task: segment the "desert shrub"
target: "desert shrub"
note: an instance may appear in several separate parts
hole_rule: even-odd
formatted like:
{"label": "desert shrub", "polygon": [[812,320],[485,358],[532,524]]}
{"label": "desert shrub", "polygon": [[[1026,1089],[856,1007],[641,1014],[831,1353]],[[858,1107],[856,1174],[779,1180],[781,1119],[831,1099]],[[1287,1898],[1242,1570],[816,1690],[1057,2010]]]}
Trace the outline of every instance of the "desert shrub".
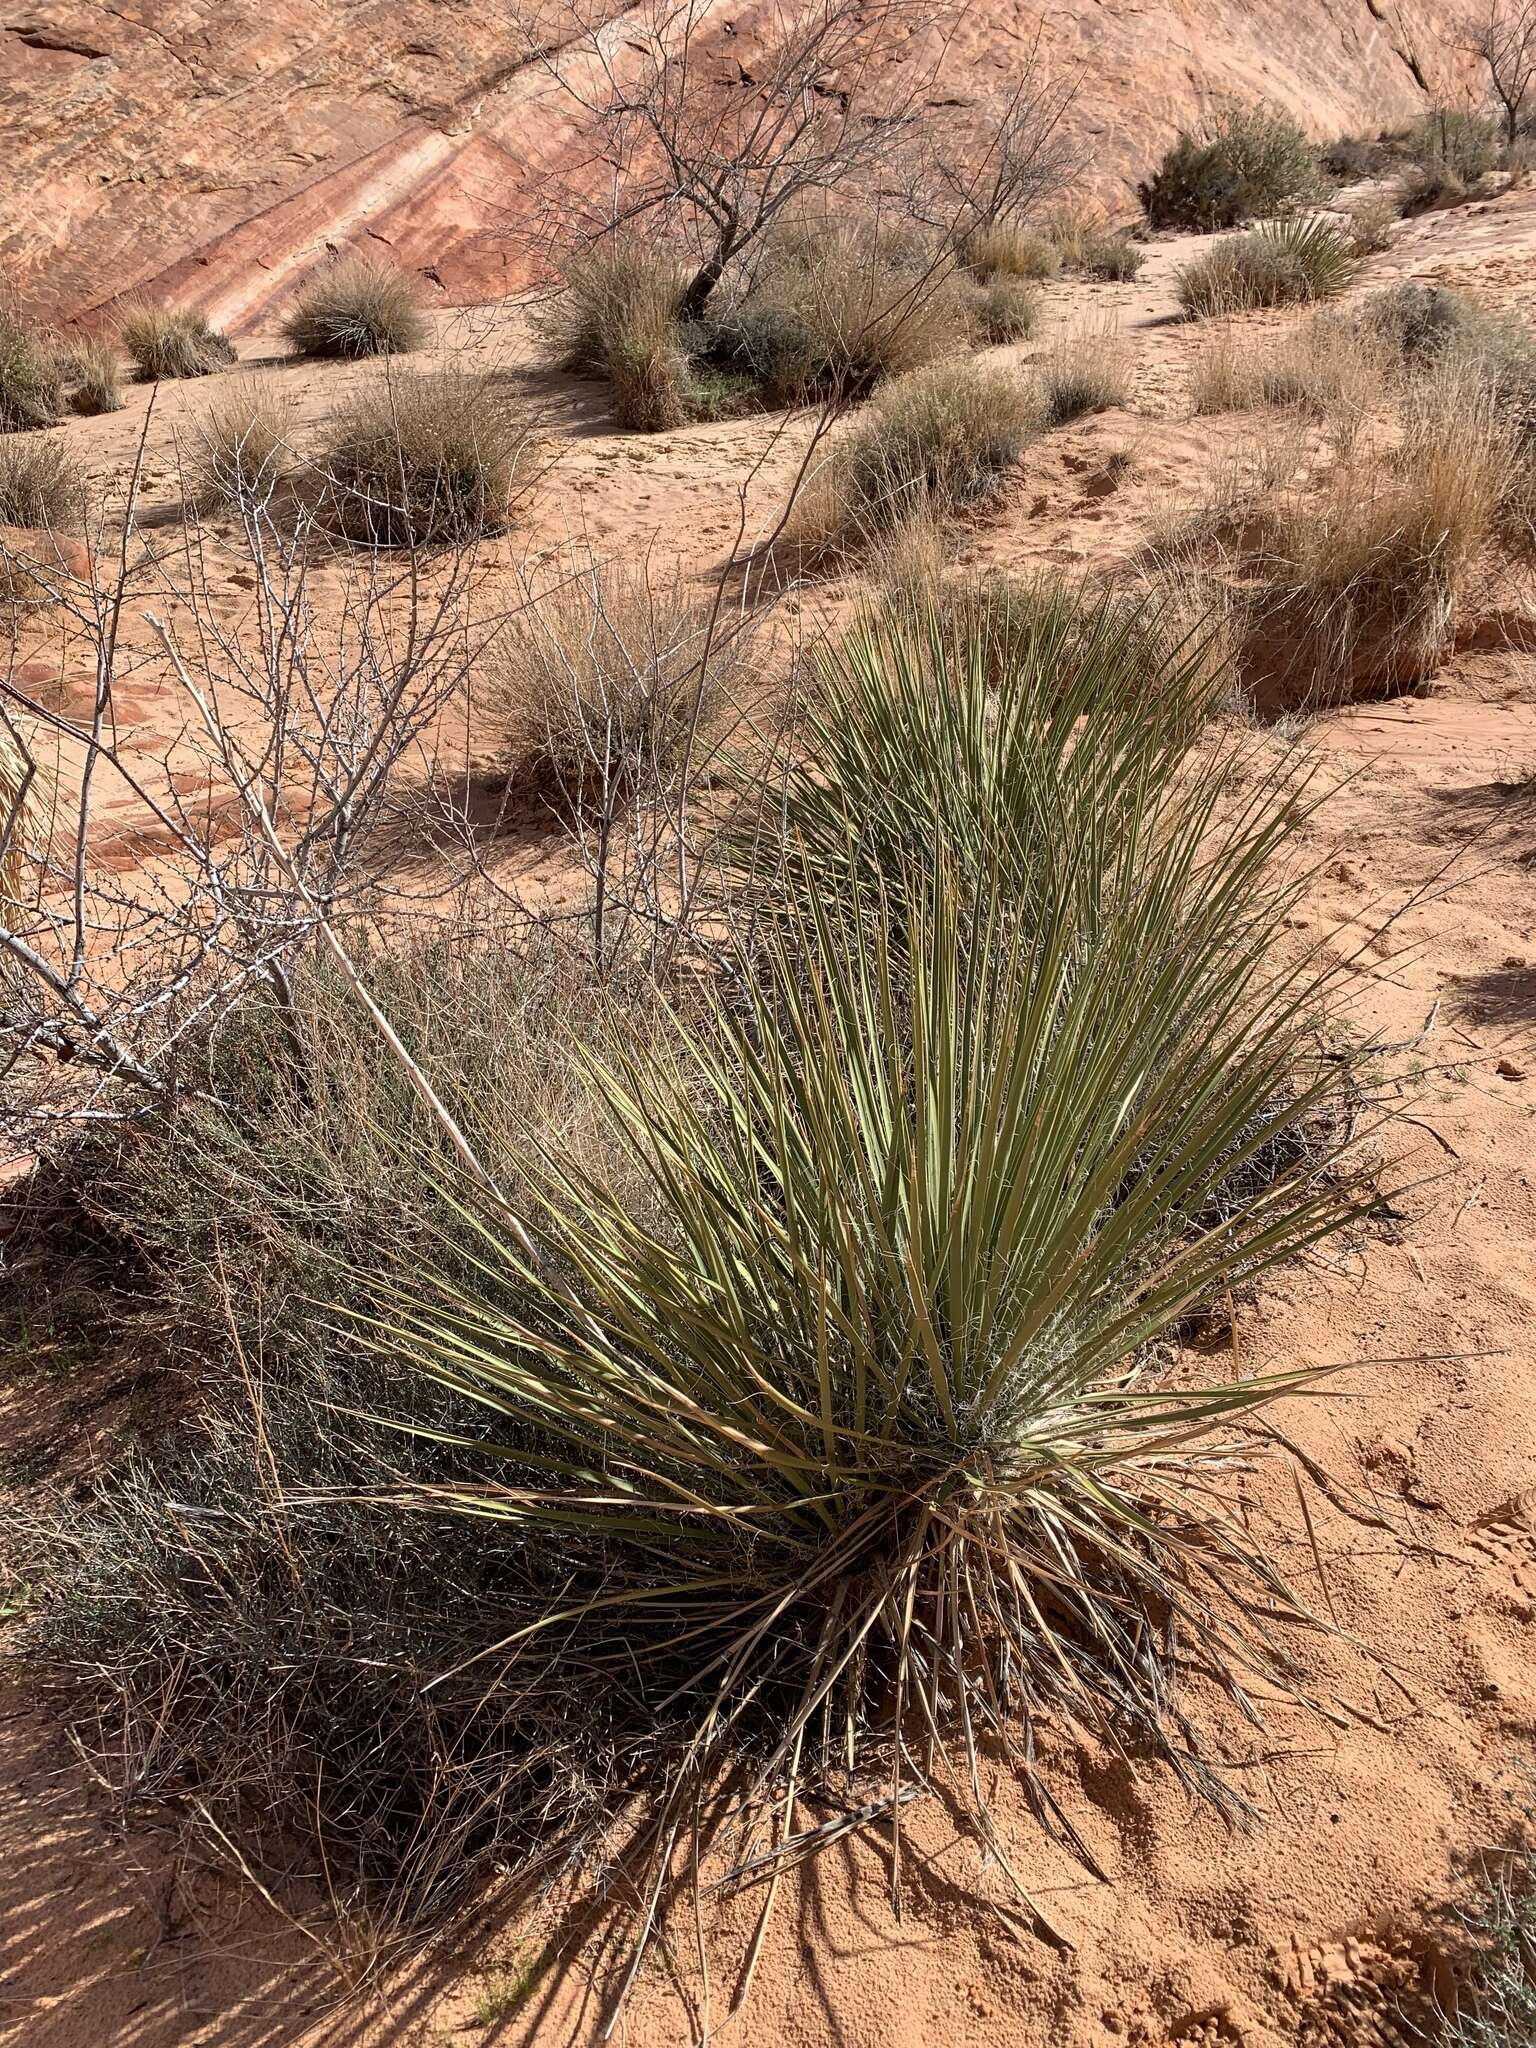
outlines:
{"label": "desert shrub", "polygon": [[1366,444],[1316,484],[1282,486],[1251,509],[1262,588],[1256,592],[1255,656],[1269,663],[1290,696],[1315,704],[1371,687],[1401,687],[1423,680],[1449,646],[1456,610],[1485,548],[1496,534],[1514,473],[1511,436],[1484,388],[1464,373],[1451,369],[1405,393],[1399,441],[1388,447]]}
{"label": "desert shrub", "polygon": [[1519,1844],[1501,1855],[1486,1850],[1480,1859],[1471,1900],[1458,1908],[1464,1948],[1454,2013],[1444,2016],[1443,2036],[1448,2048],[1526,2048],[1536,2037],[1536,1852],[1531,1845],[1531,1814],[1525,1813]]}
{"label": "desert shrub", "polygon": [[935,251],[901,238],[835,222],[817,227],[785,231],[773,237],[747,288],[712,313],[709,331],[699,337],[699,353],[748,376],[768,404],[779,405],[837,394],[859,399],[883,380],[922,367],[970,345],[972,297]]}
{"label": "desert shrub", "polygon": [[140,378],[146,381],[200,377],[218,372],[237,359],[235,348],[225,335],[212,328],[203,315],[185,309],[171,309],[141,301],[129,306],[122,315],[120,338]]}
{"label": "desert shrub", "polygon": [[1051,426],[1060,425],[1087,413],[1127,404],[1131,390],[1131,367],[1125,341],[1112,327],[1086,326],[1060,336],[1042,358],[1039,365],[1045,421]]}
{"label": "desert shrub", "polygon": [[1057,276],[1062,266],[1060,249],[1046,234],[1014,222],[990,222],[973,227],[961,237],[959,247],[962,262],[984,282],[1001,276],[1040,282]]}
{"label": "desert shrub", "polygon": [[1401,199],[1393,193],[1381,192],[1361,200],[1349,208],[1346,217],[1346,229],[1357,255],[1381,253],[1391,246],[1392,229],[1401,217]]}
{"label": "desert shrub", "polygon": [[1221,239],[1212,249],[1178,272],[1177,290],[1180,303],[1188,316],[1201,318],[1328,297],[1344,289],[1354,277],[1357,261],[1349,239],[1329,219],[1297,219],[1267,223],[1245,234]]}
{"label": "desert shrub", "polygon": [[225,386],[202,417],[188,461],[188,476],[197,500],[206,506],[234,505],[266,499],[290,466],[293,406],[286,394],[268,380],[241,377]]}
{"label": "desert shrub", "polygon": [[1144,261],[1143,253],[1124,236],[1110,232],[1097,217],[1085,212],[1065,211],[1047,221],[1041,231],[1057,254],[1062,268],[1099,281],[1128,281],[1138,274]]}
{"label": "desert shrub", "polygon": [[[430,1491],[467,1475],[450,1437],[483,1437],[485,1415],[414,1373],[394,1372],[314,1311],[318,1298],[362,1305],[358,1274],[380,1275],[392,1257],[465,1272],[473,1246],[427,1173],[431,1129],[378,1036],[331,970],[313,963],[296,972],[289,1001],[256,994],[198,1049],[211,1100],[132,1120],[51,1160],[55,1187],[90,1204],[108,1235],[103,1271],[130,1270],[130,1284],[99,1285],[91,1325],[124,1333],[198,1394],[193,1416],[167,1398],[161,1431],[32,1529],[43,1587],[28,1648],[31,1669],[121,1797],[182,1816],[193,1839],[218,1854],[219,1830],[266,1876],[322,1858],[357,1939],[422,1933],[514,1859],[536,1871],[590,1824],[612,1768],[599,1703],[583,1702],[575,1668],[533,1703],[499,1692],[484,1664],[450,1675],[495,1644],[553,1562],[522,1536],[435,1512]],[[598,1006],[546,950],[526,951],[487,932],[478,941],[429,938],[363,956],[371,984],[460,1123],[480,1141],[489,1126],[550,1134],[589,1169],[609,1139],[589,1107],[575,1049],[591,1038]],[[380,1502],[391,1473],[415,1490],[410,1510]],[[371,1427],[365,1413],[440,1433],[436,1440]],[[527,1184],[513,1161],[501,1167],[506,1193],[521,1200]]]}
{"label": "desert shrub", "polygon": [[122,409],[120,355],[115,345],[98,337],[81,337],[68,344],[61,352],[59,361],[67,392],[67,402],[71,411],[81,416],[95,416],[112,413]]}
{"label": "desert shrub", "polygon": [[535,328],[551,364],[566,371],[606,377],[612,386],[617,423],[639,431],[661,431],[682,424],[687,417],[688,363],[679,331],[678,311],[683,285],[682,269],[674,257],[648,244],[616,238],[587,250],[567,268],[558,294],[535,315]]}
{"label": "desert shrub", "polygon": [[810,551],[859,545],[916,514],[961,512],[994,495],[1040,423],[1037,404],[1027,384],[1015,374],[968,364],[936,365],[889,383],[851,426],[803,493],[794,511],[790,532]]}
{"label": "desert shrub", "polygon": [[1489,117],[1440,109],[1424,116],[1402,133],[1400,144],[1406,169],[1405,190],[1408,205],[1422,208],[1445,203],[1461,197],[1491,172],[1503,167],[1508,149],[1501,125]]}
{"label": "desert shrub", "polygon": [[[868,1780],[897,1795],[919,1772],[900,1736],[911,1708],[939,1739],[931,1769],[985,1837],[989,1818],[970,1746],[993,1742],[1030,1773],[1037,1722],[1102,1740],[1103,1714],[1223,1805],[1219,1779],[1190,1760],[1208,1745],[1167,1697],[1178,1658],[1204,1671],[1249,1659],[1286,1690],[1284,1653],[1256,1619],[1301,1612],[1218,1476],[1246,1417],[1295,1381],[1169,1376],[1154,1347],[1190,1304],[1316,1240],[1350,1212],[1305,1133],[1340,1089],[1337,1066],[1309,1058],[1310,971],[1275,964],[1295,897],[1268,865],[1294,814],[1274,785],[1236,803],[1224,768],[1179,774],[1191,702],[1175,682],[1116,700],[1135,731],[1102,724],[1125,775],[1077,738],[1116,657],[985,680],[986,649],[950,643],[935,622],[872,618],[822,663],[816,698],[831,756],[808,759],[787,794],[828,855],[755,877],[769,907],[752,973],[719,1011],[664,1015],[650,1047],[610,1052],[594,1077],[648,1196],[549,1161],[530,1250],[491,1214],[479,1277],[381,1292],[375,1342],[495,1408],[505,1448],[486,1455],[476,1512],[559,1538],[565,1569],[534,1605],[510,1689],[536,1699],[544,1664],[623,1662],[626,1691],[667,1706],[669,1744],[649,1746],[645,1783],[659,1884],[674,1837],[775,1796]],[[919,851],[887,863],[873,814]]]}
{"label": "desert shrub", "polygon": [[452,370],[394,378],[356,395],[333,416],[317,466],[335,525],[351,538],[382,546],[460,543],[506,526],[519,494],[532,482],[540,439],[524,409],[491,378]]}
{"label": "desert shrub", "polygon": [[1079,267],[1085,276],[1099,281],[1132,282],[1139,274],[1145,262],[1144,253],[1126,237],[1104,233],[1090,238],[1079,259]]}
{"label": "desert shrub", "polygon": [[59,532],[78,529],[83,520],[84,482],[63,448],[54,440],[36,434],[0,440],[0,524]]}
{"label": "desert shrub", "polygon": [[651,564],[585,561],[568,565],[552,588],[539,594],[501,636],[488,659],[483,710],[512,760],[541,774],[572,797],[595,785],[631,793],[664,790],[673,784],[693,730],[706,729],[743,678],[747,651],[739,622],[720,615],[710,595],[689,588],[679,570],[659,574]]}
{"label": "desert shrub", "polygon": [[1369,297],[1360,310],[1360,326],[1399,358],[1411,373],[1451,365],[1464,376],[1484,386],[1507,421],[1527,443],[1536,438],[1536,338],[1518,316],[1490,313],[1452,290],[1406,282]]}
{"label": "desert shrub", "polygon": [[61,380],[57,360],[47,342],[11,310],[0,305],[0,432],[24,431],[48,426],[57,418],[61,400]]}
{"label": "desert shrub", "polygon": [[1335,447],[1351,445],[1372,412],[1390,395],[1396,368],[1392,347],[1372,328],[1332,309],[1323,309],[1281,334],[1257,337],[1239,321],[1213,325],[1195,361],[1192,396],[1195,413],[1215,413],[1270,406],[1299,408],[1324,421]]}
{"label": "desert shrub", "polygon": [[985,283],[977,283],[971,302],[972,317],[980,337],[993,344],[1004,344],[1028,338],[1037,330],[1040,314],[1040,300],[1037,288],[1025,279],[999,273]]}
{"label": "desert shrub", "polygon": [[1317,152],[1294,119],[1261,105],[1227,107],[1199,134],[1182,131],[1150,179],[1139,188],[1149,223],[1157,227],[1209,230],[1230,227],[1312,202],[1323,195]]}
{"label": "desert shrub", "polygon": [[431,334],[414,278],[394,264],[369,254],[354,254],[327,264],[305,281],[282,324],[282,333],[297,354],[308,357],[353,359],[412,351],[423,346]]}
{"label": "desert shrub", "polygon": [[1323,145],[1319,152],[1320,167],[1326,175],[1342,184],[1355,183],[1395,168],[1399,160],[1399,152],[1387,136],[1379,135],[1375,138],[1363,136],[1343,136]]}

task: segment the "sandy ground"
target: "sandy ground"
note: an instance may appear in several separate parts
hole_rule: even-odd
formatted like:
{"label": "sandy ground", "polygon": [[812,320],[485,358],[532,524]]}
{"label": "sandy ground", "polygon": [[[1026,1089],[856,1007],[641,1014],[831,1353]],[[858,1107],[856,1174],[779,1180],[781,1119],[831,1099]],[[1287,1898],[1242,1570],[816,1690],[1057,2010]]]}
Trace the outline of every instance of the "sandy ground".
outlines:
{"label": "sandy ground", "polygon": [[[1231,1762],[1262,1820],[1233,1832],[1162,1777],[1076,1751],[1049,1760],[1054,1790],[1114,1881],[1099,1884],[1045,1841],[1013,1784],[996,1785],[996,1812],[1016,1867],[1062,1938],[1022,1928],[1000,1880],[936,1805],[911,1818],[916,1870],[901,1923],[891,1917],[882,1844],[843,1845],[785,1887],[749,2007],[719,2034],[756,2048],[912,2048],[949,2039],[984,2048],[1321,2044],[1357,2048],[1400,2041],[1449,1968],[1446,1911],[1468,1857],[1510,1835],[1509,1793],[1536,1744],[1536,806],[1510,786],[1536,768],[1536,666],[1496,644],[1463,649],[1423,694],[1316,719],[1309,735],[1340,787],[1312,829],[1317,874],[1301,924],[1334,948],[1365,944],[1352,1015],[1361,1032],[1402,1048],[1387,1061],[1403,1114],[1387,1133],[1395,1203],[1360,1244],[1283,1272],[1239,1318],[1236,1341],[1246,1363],[1340,1365],[1331,1399],[1292,1403],[1284,1424],[1336,1482],[1314,1500],[1315,1553],[1279,1471],[1252,1480],[1252,1511],[1274,1516],[1282,1561],[1346,1633],[1303,1646],[1326,1716],[1275,1709],[1265,1736],[1231,1733]],[[540,1950],[549,1928],[510,1926],[407,1973],[382,1999],[335,2010],[333,1982],[300,1937],[257,1900],[236,1912],[225,1888],[170,1868],[156,1839],[113,1832],[58,1740],[14,1686],[0,1712],[0,2041],[32,2048],[158,2048],[216,2041],[223,2048],[402,2048],[475,2038],[547,2048],[597,2037],[589,1955],[577,1948],[508,2016],[487,2020],[483,2001]],[[1136,356],[1133,405],[1063,430],[1030,454],[1010,509],[963,544],[973,564],[1116,562],[1257,423],[1186,418],[1192,335],[1169,318],[1179,244],[1162,244],[1135,285],[1050,287],[1051,326],[1110,318]],[[748,532],[767,521],[799,454],[799,431],[759,420],[642,440],[610,431],[598,389],[532,371],[523,314],[500,308],[446,321],[441,346],[519,382],[547,414],[559,456],[532,515],[535,546],[560,546],[571,534],[715,567],[735,542],[744,486]],[[1409,225],[1366,282],[1416,272],[1522,306],[1536,298],[1536,196],[1520,195]],[[674,1980],[663,1966],[643,1977],[616,2037],[646,2048],[695,2039],[707,1996],[685,1927]],[[145,423],[142,393],[122,415],[64,430],[104,491],[118,489]],[[167,389],[145,438],[148,505],[173,506],[175,446],[208,394]],[[706,1912],[709,2015],[723,2016],[756,1911],[751,1897]],[[174,755],[176,726],[146,654],[133,738],[149,761]],[[272,368],[313,423],[357,372]],[[22,652],[69,689],[71,654],[40,642]],[[563,854],[541,827],[516,857],[555,873]],[[5,1427],[21,1442],[39,1418],[16,1394]],[[248,600],[229,556],[228,617]]]}

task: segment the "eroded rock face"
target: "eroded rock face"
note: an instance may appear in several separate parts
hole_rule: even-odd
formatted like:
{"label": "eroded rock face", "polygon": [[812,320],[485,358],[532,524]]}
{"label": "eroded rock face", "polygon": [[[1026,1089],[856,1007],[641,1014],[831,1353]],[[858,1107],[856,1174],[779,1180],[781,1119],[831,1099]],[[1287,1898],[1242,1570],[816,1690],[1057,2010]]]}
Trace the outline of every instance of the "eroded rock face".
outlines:
{"label": "eroded rock face", "polygon": [[[129,291],[170,293],[236,329],[261,323],[328,247],[381,242],[422,273],[447,304],[479,301],[525,285],[537,267],[536,226],[561,175],[583,175],[591,136],[577,103],[551,79],[547,52],[562,39],[556,0],[131,0],[114,8],[84,0],[15,0],[0,16],[0,99],[6,142],[0,273],[43,314],[89,321]],[[1422,0],[1059,0],[1045,29],[1053,64],[1082,78],[1071,122],[1101,197],[1129,212],[1135,186],[1177,127],[1222,94],[1270,98],[1323,136],[1413,112],[1452,64],[1453,5]],[[1039,12],[1022,0],[973,0],[963,9],[932,110],[961,146],[1007,97]],[[729,80],[766,9],[707,0],[709,61]],[[936,43],[918,33],[896,61],[929,64]],[[608,24],[614,50],[625,46],[622,8]]]}

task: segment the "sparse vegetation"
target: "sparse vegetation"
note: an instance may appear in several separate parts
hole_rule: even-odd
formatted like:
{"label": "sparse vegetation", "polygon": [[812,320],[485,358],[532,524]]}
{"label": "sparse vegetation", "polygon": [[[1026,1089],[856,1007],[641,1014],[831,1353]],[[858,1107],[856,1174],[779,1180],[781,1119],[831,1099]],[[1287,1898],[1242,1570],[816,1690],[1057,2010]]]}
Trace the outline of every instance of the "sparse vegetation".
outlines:
{"label": "sparse vegetation", "polygon": [[116,412],[122,408],[121,383],[121,362],[118,349],[106,339],[86,336],[72,341],[61,351],[60,362],[70,411],[83,416],[96,416]]}
{"label": "sparse vegetation", "polygon": [[1026,382],[1015,373],[959,363],[937,365],[891,382],[849,427],[808,487],[795,510],[791,535],[809,552],[858,547],[916,514],[960,514],[993,496],[1041,423],[1038,404]]}
{"label": "sparse vegetation", "polygon": [[625,795],[669,789],[675,781],[693,733],[709,725],[743,680],[747,653],[740,622],[720,615],[710,596],[690,589],[678,571],[661,572],[652,564],[579,560],[564,565],[499,639],[489,661],[484,696],[487,712],[513,764],[536,772],[572,798],[591,786],[616,787]]}
{"label": "sparse vegetation", "polygon": [[0,434],[47,427],[57,418],[61,402],[61,380],[57,361],[50,346],[14,311],[0,305]]}
{"label": "sparse vegetation", "polygon": [[1044,416],[1048,425],[1057,426],[1087,413],[1127,404],[1131,388],[1130,364],[1124,341],[1112,326],[1089,325],[1060,336],[1040,361]]}
{"label": "sparse vegetation", "polygon": [[292,404],[284,392],[269,379],[242,377],[225,384],[198,424],[186,469],[195,497],[204,507],[252,505],[265,501],[292,464]]}
{"label": "sparse vegetation", "polygon": [[1324,196],[1318,153],[1294,119],[1269,107],[1230,105],[1197,134],[1183,130],[1139,195],[1152,226],[1207,231],[1231,227],[1310,204]]}
{"label": "sparse vegetation", "polygon": [[326,264],[305,281],[282,325],[283,334],[297,355],[315,358],[355,359],[409,352],[423,347],[431,332],[414,278],[393,263],[367,254],[353,254]]}
{"label": "sparse vegetation", "polygon": [[1225,238],[1178,273],[1177,288],[1180,302],[1189,317],[1212,318],[1242,311],[1327,298],[1346,288],[1355,275],[1357,260],[1350,239],[1330,220],[1320,217],[1270,222],[1246,234]]}
{"label": "sparse vegetation", "polygon": [[334,524],[352,539],[386,547],[460,543],[505,527],[521,492],[532,483],[541,439],[523,407],[492,378],[445,370],[391,378],[355,396],[333,417],[317,467]]}
{"label": "sparse vegetation", "polygon": [[122,315],[120,338],[142,381],[201,377],[222,371],[237,358],[235,348],[225,335],[212,328],[204,316],[186,309],[171,309],[141,301],[129,306]]}
{"label": "sparse vegetation", "polygon": [[0,524],[60,533],[75,531],[83,524],[84,484],[67,454],[57,441],[37,433],[0,439]]}

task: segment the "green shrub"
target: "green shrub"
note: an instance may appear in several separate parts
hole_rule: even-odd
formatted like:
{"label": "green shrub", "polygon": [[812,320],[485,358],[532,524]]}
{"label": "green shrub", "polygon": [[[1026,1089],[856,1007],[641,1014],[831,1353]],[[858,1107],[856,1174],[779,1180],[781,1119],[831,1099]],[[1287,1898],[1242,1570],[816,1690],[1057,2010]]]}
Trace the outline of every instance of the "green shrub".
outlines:
{"label": "green shrub", "polygon": [[26,431],[51,425],[58,416],[61,399],[61,380],[58,362],[46,342],[11,311],[0,306],[0,432]]}
{"label": "green shrub", "polygon": [[67,401],[71,411],[81,416],[95,416],[112,413],[122,409],[120,356],[116,346],[98,337],[83,337],[69,343],[60,353],[60,366],[67,389]]}
{"label": "green shrub", "polygon": [[1508,145],[1500,123],[1484,116],[1441,109],[1424,116],[1403,133],[1400,144],[1407,173],[1406,196],[1409,206],[1423,208],[1456,200],[1507,161]]}
{"label": "green shrub", "polygon": [[218,372],[236,360],[236,350],[226,336],[212,328],[202,314],[139,302],[129,306],[123,313],[120,338],[141,379],[148,381],[200,377]]}
{"label": "green shrub", "polygon": [[0,440],[0,524],[62,533],[77,530],[83,522],[84,481],[58,441],[37,434]]}
{"label": "green shrub", "polygon": [[505,527],[519,494],[531,484],[540,440],[523,408],[490,378],[451,370],[399,377],[355,395],[333,419],[318,466],[334,523],[351,538],[383,547],[461,543]]}
{"label": "green shrub", "polygon": [[1014,373],[964,363],[936,365],[891,382],[848,429],[796,505],[790,531],[809,552],[856,546],[898,526],[915,514],[960,512],[994,496],[1040,424],[1038,407],[1028,385]]}
{"label": "green shrub", "polygon": [[971,341],[970,296],[932,250],[854,226],[826,223],[816,228],[787,231],[774,238],[747,289],[713,313],[708,333],[698,338],[701,351],[750,376],[769,405],[784,405],[830,396],[863,397],[886,379],[912,371],[965,348]]}
{"label": "green shrub", "polygon": [[[1339,1227],[1352,1208],[1324,1169],[1339,1142],[1340,1069],[1308,1050],[1317,990],[1309,969],[1277,965],[1297,895],[1268,869],[1294,815],[1288,788],[1242,791],[1225,765],[1179,773],[1192,702],[1167,669],[1123,710],[1113,760],[1145,772],[1120,777],[1077,737],[1116,658],[986,680],[988,648],[948,642],[937,620],[866,620],[819,670],[819,733],[831,742],[788,792],[829,853],[754,876],[767,910],[751,971],[717,1011],[663,1015],[649,1045],[612,1044],[593,1077],[648,1195],[556,1158],[536,1163],[540,1213],[520,1235],[486,1206],[483,1268],[468,1281],[407,1277],[381,1288],[370,1332],[384,1357],[489,1404],[498,1434],[472,1511],[559,1542],[564,1569],[527,1607],[509,1691],[536,1702],[543,1667],[622,1657],[626,1686],[668,1724],[637,1777],[659,1852],[640,1890],[663,1880],[676,1829],[707,1835],[730,1812],[867,1775],[899,1797],[918,1772],[902,1739],[909,1713],[962,1754],[991,1741],[1031,1773],[1037,1725],[1101,1742],[1105,1709],[1194,1788],[1230,1798],[1189,1753],[1202,1739],[1168,1696],[1176,1662],[1296,1689],[1265,1623],[1302,1616],[1223,1476],[1246,1419],[1298,1382],[1170,1372],[1156,1350],[1186,1312]],[[963,1767],[947,1784],[986,1839],[986,1795]],[[889,861],[866,829],[873,807],[918,854]]]}
{"label": "green shrub", "polygon": [[1132,242],[1123,236],[1099,234],[1089,238],[1083,247],[1078,266],[1085,276],[1101,281],[1128,282],[1136,279],[1145,263],[1144,253]]}
{"label": "green shrub", "polygon": [[1324,194],[1317,152],[1295,120],[1277,110],[1261,106],[1225,108],[1198,134],[1182,130],[1155,173],[1139,189],[1148,221],[1155,227],[1209,230],[1231,227],[1313,202]]}
{"label": "green shrub", "polygon": [[1189,317],[1214,317],[1239,311],[1324,299],[1344,289],[1354,277],[1359,262],[1349,237],[1327,218],[1297,219],[1269,222],[1248,233],[1223,239],[1177,274],[1176,286],[1180,303]]}
{"label": "green shrub", "polygon": [[308,357],[354,359],[413,351],[424,346],[430,337],[430,325],[422,309],[415,279],[394,264],[371,255],[356,254],[329,263],[306,281],[282,324],[282,333],[297,354]]}

